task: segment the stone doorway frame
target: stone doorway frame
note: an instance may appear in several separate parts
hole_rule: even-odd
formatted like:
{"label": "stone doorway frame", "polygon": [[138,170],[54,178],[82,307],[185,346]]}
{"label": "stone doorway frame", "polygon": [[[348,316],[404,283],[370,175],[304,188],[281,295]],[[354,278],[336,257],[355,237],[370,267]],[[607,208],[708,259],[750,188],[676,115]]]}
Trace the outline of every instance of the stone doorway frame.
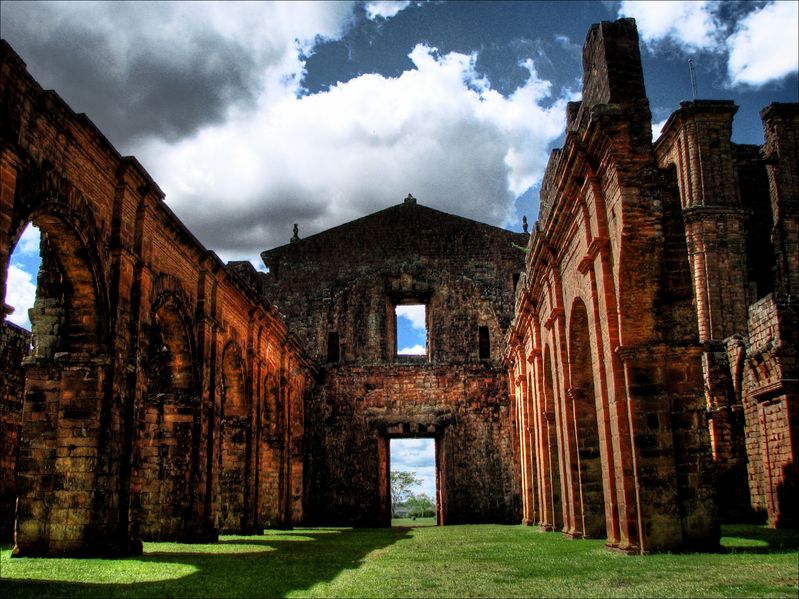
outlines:
{"label": "stone doorway frame", "polygon": [[385,434],[381,434],[378,441],[379,467],[380,508],[381,510],[380,519],[386,527],[391,527],[391,496],[389,475],[391,466],[390,443],[392,439],[406,439],[421,438],[434,440],[435,477],[436,483],[436,526],[443,526],[445,522],[446,505],[444,489],[445,458],[443,448],[443,432],[411,432],[414,427],[409,423],[402,423],[388,429]]}

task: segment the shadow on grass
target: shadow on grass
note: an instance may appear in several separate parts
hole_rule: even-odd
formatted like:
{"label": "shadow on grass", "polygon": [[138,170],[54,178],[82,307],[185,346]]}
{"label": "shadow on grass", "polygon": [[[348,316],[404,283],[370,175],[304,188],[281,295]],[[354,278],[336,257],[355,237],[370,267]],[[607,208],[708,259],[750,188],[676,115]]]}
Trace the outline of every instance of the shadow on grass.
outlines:
{"label": "shadow on grass", "polygon": [[[316,584],[330,581],[346,570],[358,568],[369,552],[389,546],[408,535],[407,529],[306,529],[295,532],[269,531],[266,536],[223,537],[218,544],[201,546],[170,544],[145,544],[145,553],[141,556],[119,560],[95,560],[99,571],[104,564],[125,567],[142,571],[139,579],[151,579],[146,582],[86,583],[57,581],[58,575],[48,575],[51,560],[42,560],[42,575],[35,580],[9,578],[14,573],[3,572],[0,581],[0,594],[4,597],[79,597],[83,599],[102,597],[280,597],[294,591],[307,590]],[[164,580],[150,580],[159,576],[162,571]]]}
{"label": "shadow on grass", "polygon": [[744,524],[727,524],[722,526],[722,552],[727,553],[752,553],[761,554],[794,552],[799,551],[799,530],[785,529],[773,529],[762,525]]}

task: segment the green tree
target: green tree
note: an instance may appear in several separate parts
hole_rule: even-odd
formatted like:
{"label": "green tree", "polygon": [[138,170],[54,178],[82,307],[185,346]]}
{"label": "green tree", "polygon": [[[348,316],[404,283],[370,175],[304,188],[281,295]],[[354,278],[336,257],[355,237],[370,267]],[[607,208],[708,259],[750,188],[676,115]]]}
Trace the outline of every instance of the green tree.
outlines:
{"label": "green tree", "polygon": [[390,484],[392,503],[392,512],[404,501],[412,495],[411,491],[412,487],[423,484],[421,480],[416,478],[416,472],[398,471],[390,471]]}
{"label": "green tree", "polygon": [[411,494],[406,501],[406,505],[409,509],[409,515],[412,517],[434,517],[436,514],[436,508],[435,503],[429,496],[424,493],[418,494]]}

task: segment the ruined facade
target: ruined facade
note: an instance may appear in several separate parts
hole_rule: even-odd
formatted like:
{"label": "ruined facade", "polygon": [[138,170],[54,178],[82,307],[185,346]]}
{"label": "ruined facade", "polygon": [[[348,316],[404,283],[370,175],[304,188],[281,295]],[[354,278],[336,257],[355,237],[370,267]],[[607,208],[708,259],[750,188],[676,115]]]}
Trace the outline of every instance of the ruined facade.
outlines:
{"label": "ruined facade", "polygon": [[[401,204],[313,236],[261,254],[270,271],[265,278],[265,294],[279,307],[311,356],[321,364],[322,381],[306,406],[307,510],[308,523],[390,524],[389,461],[390,438],[431,437],[436,441],[437,501],[439,523],[518,521],[518,486],[514,473],[513,428],[501,351],[503,335],[511,318],[515,283],[524,265],[523,248],[529,237],[523,233],[514,233],[423,207],[411,195]],[[427,327],[426,355],[398,356],[395,308],[404,304],[424,305]]]}
{"label": "ruined facade", "polygon": [[542,184],[540,216],[530,241],[527,268],[517,290],[514,322],[509,330],[506,357],[510,369],[521,461],[524,521],[577,536],[606,538],[609,546],[641,552],[712,546],[718,539],[718,518],[737,519],[765,511],[772,526],[795,523],[798,426],[796,404],[796,280],[799,265],[796,144],[799,121],[798,105],[773,105],[763,111],[766,142],[762,148],[731,143],[732,101],[683,102],[654,144],[634,21],[626,19],[591,27],[584,47],[583,100],[569,105],[564,147],[553,152]]}
{"label": "ruined facade", "polygon": [[[302,456],[290,448],[302,437],[303,400],[313,376],[312,366],[274,308],[261,297],[253,269],[227,269],[214,254],[203,247],[164,204],[162,193],[134,158],[120,156],[84,115],[75,115],[55,93],[41,89],[5,41],[0,47],[0,285],[5,295],[9,257],[26,224],[33,222],[43,235],[36,303],[30,312],[34,347],[20,365],[18,352],[3,352],[24,385],[16,394],[6,389],[12,379],[3,379],[3,507],[16,502],[15,555],[125,554],[141,551],[141,539],[209,540],[221,532],[248,532],[302,520]],[[8,454],[16,458],[15,492],[9,498]],[[17,451],[9,449],[14,425],[21,429]],[[21,402],[22,411],[14,422],[4,414]]]}
{"label": "ruined facade", "polygon": [[[15,555],[131,554],[141,550],[141,539],[194,541],[294,524],[389,525],[390,439],[423,436],[436,440],[438,523],[523,521],[575,537],[605,538],[609,546],[631,552],[712,548],[719,542],[719,521],[765,515],[772,526],[795,526],[799,416],[797,412],[797,299],[799,280],[799,173],[796,157],[799,117],[796,105],[773,105],[763,111],[764,147],[735,145],[730,138],[734,104],[723,101],[684,102],[653,144],[635,24],[625,19],[591,27],[584,49],[583,101],[569,105],[565,146],[552,154],[541,189],[541,212],[532,235],[514,233],[423,207],[410,194],[402,204],[261,254],[270,272],[258,274],[249,263],[224,263],[199,243],[163,202],[163,194],[134,158],[120,156],[84,115],[76,115],[54,92],[42,90],[7,43],[0,43],[0,287],[5,297],[9,258],[26,224],[33,222],[43,233],[31,337],[4,322],[10,308],[0,302],[0,471],[1,534],[8,538],[14,504]],[[427,340],[423,356],[402,355],[397,348],[396,308],[409,303],[425,307]]]}

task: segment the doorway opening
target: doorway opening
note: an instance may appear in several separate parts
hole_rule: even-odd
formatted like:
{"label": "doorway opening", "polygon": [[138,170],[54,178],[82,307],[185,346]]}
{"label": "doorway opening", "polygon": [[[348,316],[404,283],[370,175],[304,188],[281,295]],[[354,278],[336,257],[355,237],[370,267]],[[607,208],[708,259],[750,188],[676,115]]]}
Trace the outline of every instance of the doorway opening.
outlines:
{"label": "doorway opening", "polygon": [[393,438],[389,440],[388,478],[390,495],[391,526],[433,526],[441,523],[440,481],[438,479],[438,444],[436,439],[431,437],[422,438]]}

